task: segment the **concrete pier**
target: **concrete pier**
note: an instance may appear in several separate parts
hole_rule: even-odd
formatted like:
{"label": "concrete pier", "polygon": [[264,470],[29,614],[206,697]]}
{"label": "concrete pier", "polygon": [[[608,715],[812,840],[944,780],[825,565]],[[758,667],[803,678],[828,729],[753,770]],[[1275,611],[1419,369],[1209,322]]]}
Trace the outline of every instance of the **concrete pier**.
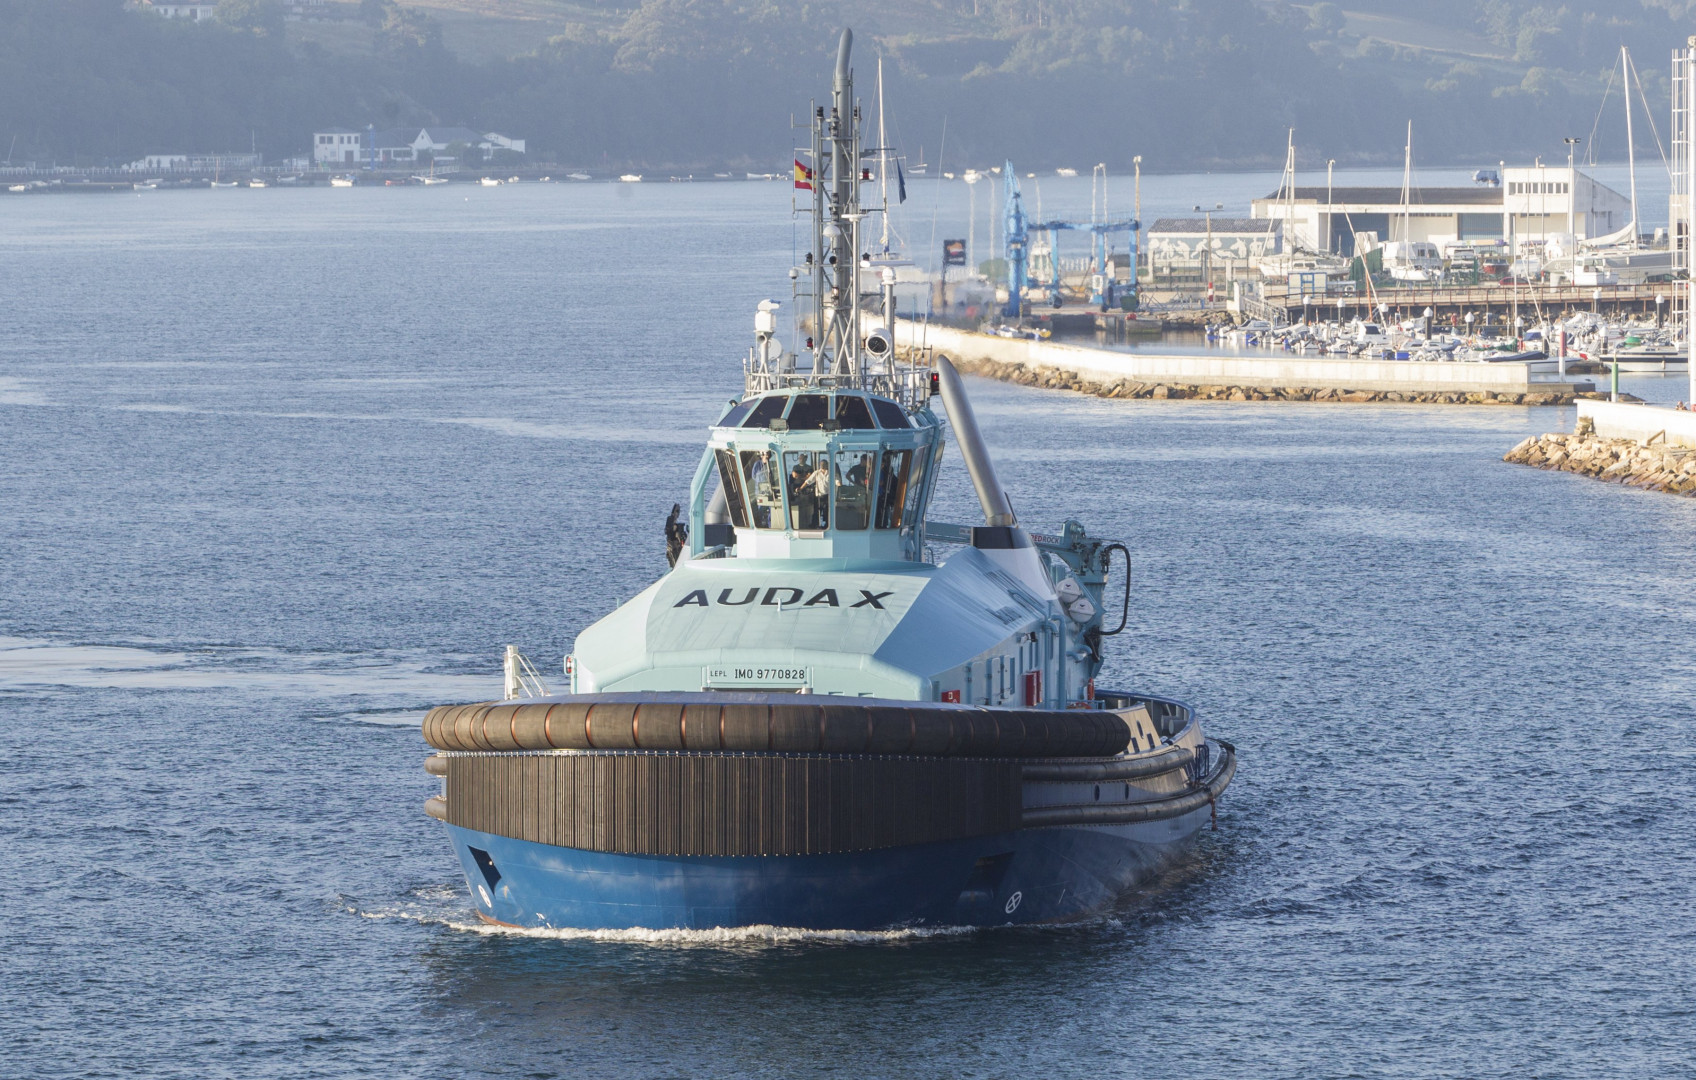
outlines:
{"label": "concrete pier", "polygon": [[[1306,391],[1303,401],[1322,391],[1328,400],[1384,400],[1383,394],[1399,395],[1388,400],[1438,401],[1519,399],[1513,403],[1553,404],[1596,389],[1592,378],[1533,376],[1525,364],[1464,361],[1405,361],[1278,355],[1171,355],[1110,350],[1074,344],[999,337],[901,320],[896,327],[897,344],[907,348],[927,346],[967,365],[1007,365],[1036,373],[1069,371],[1082,380],[1104,385],[1133,384],[1145,387],[1207,387],[1265,391]],[[1110,396],[1152,396],[1144,393]]]}
{"label": "concrete pier", "polygon": [[1588,423],[1589,430],[1599,438],[1635,440],[1646,445],[1660,444],[1696,449],[1696,413],[1674,410],[1663,406],[1600,400],[1586,400],[1578,403],[1578,427],[1583,430]]}
{"label": "concrete pier", "polygon": [[1574,434],[1555,433],[1525,439],[1508,452],[1503,460],[1547,470],[1564,471],[1644,489],[1696,497],[1696,414],[1653,405],[1595,400],[1580,400]]}

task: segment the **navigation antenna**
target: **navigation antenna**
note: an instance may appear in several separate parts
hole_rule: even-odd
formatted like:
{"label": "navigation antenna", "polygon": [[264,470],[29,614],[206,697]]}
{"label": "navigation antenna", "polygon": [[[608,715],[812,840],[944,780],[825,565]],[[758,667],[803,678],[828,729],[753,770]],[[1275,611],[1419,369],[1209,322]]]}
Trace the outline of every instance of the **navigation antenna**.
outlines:
{"label": "navigation antenna", "polygon": [[852,31],[845,28],[841,35],[829,110],[815,104],[812,137],[812,156],[816,169],[813,191],[814,260],[812,273],[817,337],[813,352],[813,376],[832,376],[854,383],[860,374],[859,339],[860,298],[858,280],[859,227],[863,216],[859,204],[860,116],[853,95],[853,81],[850,63]]}

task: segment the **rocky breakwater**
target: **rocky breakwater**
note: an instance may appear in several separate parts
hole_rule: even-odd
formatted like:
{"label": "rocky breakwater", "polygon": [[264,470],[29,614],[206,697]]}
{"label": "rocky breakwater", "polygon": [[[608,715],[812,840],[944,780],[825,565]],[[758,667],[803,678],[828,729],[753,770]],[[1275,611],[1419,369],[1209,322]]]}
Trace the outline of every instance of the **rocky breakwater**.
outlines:
{"label": "rocky breakwater", "polygon": [[1550,470],[1566,471],[1635,487],[1696,497],[1696,449],[1662,444],[1646,445],[1636,440],[1600,437],[1583,427],[1578,434],[1548,434],[1523,440],[1504,456],[1504,461]]}
{"label": "rocky breakwater", "polygon": [[1569,391],[1521,393],[1382,391],[1323,388],[1244,386],[1220,384],[1182,384],[1148,383],[1122,379],[1108,382],[1098,381],[1064,369],[1036,368],[1022,364],[985,360],[953,360],[959,371],[1033,387],[1069,390],[1106,398],[1224,401],[1298,401],[1309,402],[1455,404],[1545,406],[1573,404],[1577,397],[1603,397],[1593,393],[1575,394]]}

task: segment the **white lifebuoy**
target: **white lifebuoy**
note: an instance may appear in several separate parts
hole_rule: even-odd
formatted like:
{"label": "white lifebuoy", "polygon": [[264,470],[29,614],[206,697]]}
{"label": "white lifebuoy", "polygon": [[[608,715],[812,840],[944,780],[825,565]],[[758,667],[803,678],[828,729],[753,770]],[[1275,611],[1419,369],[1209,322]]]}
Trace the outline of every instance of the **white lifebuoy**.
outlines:
{"label": "white lifebuoy", "polygon": [[1022,900],[1022,891],[1014,891],[1007,901],[1004,909],[1005,913],[1011,915],[1019,906]]}

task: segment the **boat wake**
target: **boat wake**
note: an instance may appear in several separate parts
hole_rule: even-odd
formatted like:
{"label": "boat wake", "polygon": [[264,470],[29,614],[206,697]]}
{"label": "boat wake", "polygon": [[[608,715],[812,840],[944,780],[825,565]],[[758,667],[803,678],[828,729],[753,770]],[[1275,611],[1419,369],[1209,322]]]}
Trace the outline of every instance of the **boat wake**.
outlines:
{"label": "boat wake", "polygon": [[0,692],[78,689],[193,690],[222,689],[333,702],[331,710],[313,718],[393,725],[417,725],[422,711],[417,702],[447,695],[468,698],[487,691],[492,676],[443,672],[440,656],[407,653],[357,654],[294,651],[265,647],[98,644],[0,636]]}
{"label": "boat wake", "polygon": [[[970,936],[981,929],[967,926],[914,927],[875,931],[853,930],[823,930],[763,925],[698,929],[590,929],[563,927],[520,927],[483,923],[469,907],[433,912],[410,906],[369,909],[350,903],[345,910],[362,918],[378,921],[399,920],[488,937],[506,937],[553,941],[576,941],[678,948],[812,945],[877,946]],[[464,901],[463,892],[448,885],[418,891],[420,900],[440,902]]]}

